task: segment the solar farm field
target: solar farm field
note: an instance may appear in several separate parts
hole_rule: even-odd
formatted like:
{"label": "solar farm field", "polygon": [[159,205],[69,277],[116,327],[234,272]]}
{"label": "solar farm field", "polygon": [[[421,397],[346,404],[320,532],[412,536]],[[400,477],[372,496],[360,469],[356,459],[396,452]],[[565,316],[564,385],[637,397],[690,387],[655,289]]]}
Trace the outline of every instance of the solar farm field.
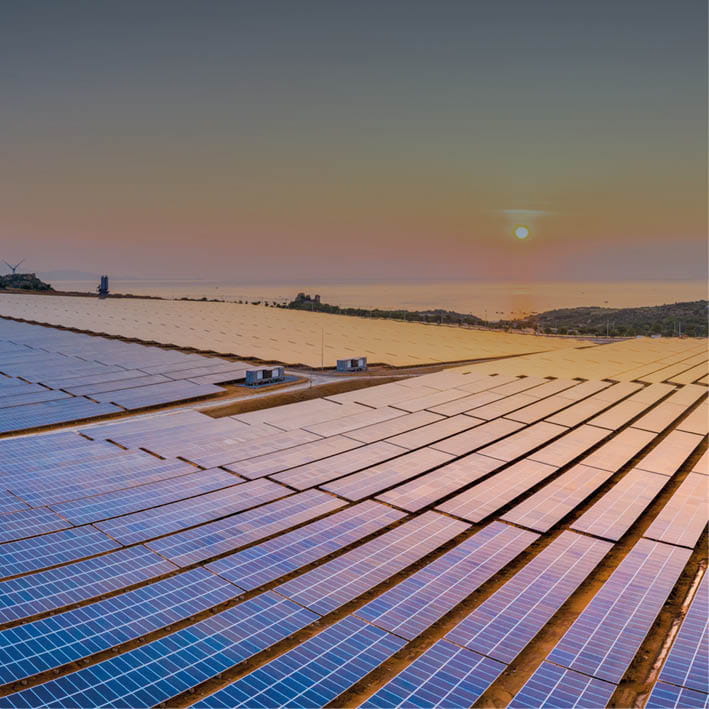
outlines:
{"label": "solar farm field", "polygon": [[[186,408],[68,427],[56,432],[0,437],[0,707],[580,707],[708,707],[707,556],[708,465],[705,372],[706,342],[691,340],[635,340],[609,345],[561,350],[460,367],[309,401],[217,418]],[[0,358],[22,346],[28,363],[34,358],[24,325],[3,341]],[[37,356],[54,375],[56,357],[77,357],[58,348]],[[144,376],[167,375],[162,362],[143,363]],[[128,359],[101,362],[100,367],[128,367]]]}
{"label": "solar farm field", "polygon": [[366,356],[372,362],[401,366],[497,357],[568,348],[577,344],[574,340],[518,334],[513,334],[385,320],[349,317],[252,305],[135,299],[108,299],[100,301],[90,298],[4,294],[0,300],[0,315],[146,341],[153,341],[175,346],[202,349],[209,343],[208,349],[219,353],[312,366],[334,366],[338,358]]}
{"label": "solar farm field", "polygon": [[217,383],[243,379],[248,364],[121,341],[4,319],[0,319],[0,434],[130,411],[175,402],[207,397],[224,391]]}

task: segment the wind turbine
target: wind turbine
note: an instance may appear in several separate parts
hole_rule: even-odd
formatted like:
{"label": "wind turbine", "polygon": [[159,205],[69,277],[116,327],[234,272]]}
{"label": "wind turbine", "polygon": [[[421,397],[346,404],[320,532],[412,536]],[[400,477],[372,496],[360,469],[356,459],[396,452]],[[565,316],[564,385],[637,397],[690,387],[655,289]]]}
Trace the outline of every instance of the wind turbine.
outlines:
{"label": "wind turbine", "polygon": [[18,267],[27,259],[23,259],[15,265],[14,266],[8,263],[7,261],[3,260],[3,262],[11,271],[13,276],[14,274],[15,276]]}

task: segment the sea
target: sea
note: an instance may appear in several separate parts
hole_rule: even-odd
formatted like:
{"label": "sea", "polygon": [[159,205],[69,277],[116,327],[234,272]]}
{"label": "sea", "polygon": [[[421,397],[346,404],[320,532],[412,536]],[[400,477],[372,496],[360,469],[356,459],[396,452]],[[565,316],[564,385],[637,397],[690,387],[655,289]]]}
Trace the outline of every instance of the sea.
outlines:
{"label": "sea", "polygon": [[[250,302],[287,303],[299,292],[320,295],[322,302],[345,307],[421,310],[438,308],[472,314],[490,321],[524,316],[553,309],[592,306],[615,308],[649,306],[708,298],[706,281],[558,282],[483,282],[461,281],[371,282],[332,282],[254,283],[244,284],[209,281],[177,280],[110,280],[111,293],[158,296],[165,298],[212,298],[233,302]],[[71,291],[94,291],[97,283],[85,281],[51,281],[55,289]]]}

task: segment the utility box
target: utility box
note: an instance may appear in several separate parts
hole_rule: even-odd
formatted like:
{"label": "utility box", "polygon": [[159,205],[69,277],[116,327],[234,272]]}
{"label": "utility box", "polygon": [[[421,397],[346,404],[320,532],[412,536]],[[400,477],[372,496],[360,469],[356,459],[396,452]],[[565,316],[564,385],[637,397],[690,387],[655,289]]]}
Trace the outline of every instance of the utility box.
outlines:
{"label": "utility box", "polygon": [[360,358],[346,359],[338,359],[336,369],[340,372],[348,372],[367,371],[367,357],[358,357]]}
{"label": "utility box", "polygon": [[245,381],[247,386],[260,386],[280,382],[285,379],[285,372],[284,367],[280,366],[269,368],[246,370]]}

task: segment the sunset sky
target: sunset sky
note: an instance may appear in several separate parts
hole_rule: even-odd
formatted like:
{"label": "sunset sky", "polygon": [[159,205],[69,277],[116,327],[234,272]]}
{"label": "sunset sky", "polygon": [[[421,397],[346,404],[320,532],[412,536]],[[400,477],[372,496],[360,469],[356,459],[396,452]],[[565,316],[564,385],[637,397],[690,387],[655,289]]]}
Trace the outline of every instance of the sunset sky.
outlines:
{"label": "sunset sky", "polygon": [[[703,278],[706,274],[706,5],[704,0],[282,0],[84,0],[4,0],[0,22],[0,255],[11,262],[26,256],[29,270],[75,269],[142,276],[268,281],[320,278],[570,280]],[[531,234],[522,241],[512,235],[515,224],[527,224]]]}

